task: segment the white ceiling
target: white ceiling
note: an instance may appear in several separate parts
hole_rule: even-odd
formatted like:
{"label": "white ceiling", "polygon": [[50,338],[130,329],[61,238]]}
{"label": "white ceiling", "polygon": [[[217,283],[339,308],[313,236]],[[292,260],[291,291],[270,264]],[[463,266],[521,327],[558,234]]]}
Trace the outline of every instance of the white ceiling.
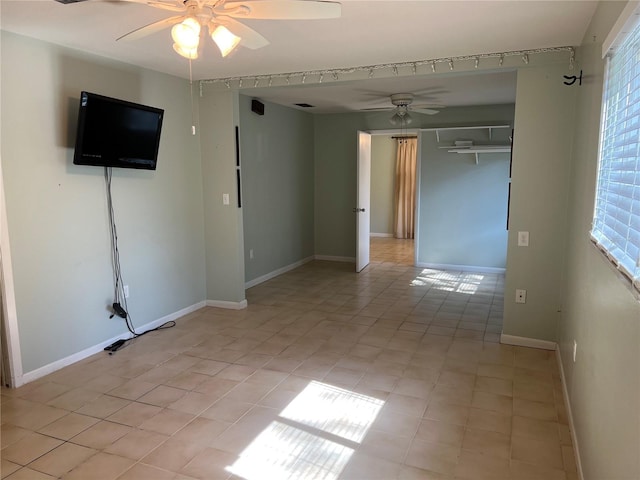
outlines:
{"label": "white ceiling", "polygon": [[293,85],[274,88],[250,86],[243,92],[250,96],[282,105],[293,106],[298,103],[306,103],[314,106],[308,110],[314,113],[331,113],[355,111],[373,108],[392,107],[390,96],[395,93],[410,93],[414,95],[414,105],[432,108],[461,106],[492,105],[514,103],[516,90],[516,70],[512,69],[501,71],[414,75],[402,77],[374,78],[343,83]]}
{"label": "white ceiling", "polygon": [[[240,48],[227,58],[222,59],[213,44],[207,44],[200,58],[193,62],[193,79],[209,79],[341,68],[562,46],[575,46],[580,44],[598,2],[569,0],[531,1],[510,0],[496,1],[412,1],[342,0],[342,18],[321,20],[242,20],[269,40],[271,44],[259,50]],[[4,30],[186,78],[189,72],[188,61],[174,53],[169,28],[134,42],[115,42],[116,38],[138,27],[175,14],[144,5],[121,1],[95,0],[65,5],[52,0],[0,0],[0,25]],[[418,101],[448,106],[508,103],[515,101],[515,72],[502,71],[469,75],[410,76],[322,85],[255,89],[254,95],[269,101],[286,104],[305,102],[317,106],[314,111],[341,111],[388,105],[385,95],[403,92],[434,94]]]}

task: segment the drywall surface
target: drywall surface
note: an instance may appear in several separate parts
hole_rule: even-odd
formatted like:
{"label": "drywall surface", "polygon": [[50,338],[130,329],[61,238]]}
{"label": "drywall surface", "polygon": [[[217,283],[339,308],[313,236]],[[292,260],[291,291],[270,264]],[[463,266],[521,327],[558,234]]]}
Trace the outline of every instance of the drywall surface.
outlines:
{"label": "drywall surface", "polygon": [[[200,134],[202,157],[202,183],[204,202],[207,287],[207,300],[217,305],[233,308],[242,308],[245,300],[244,287],[244,272],[242,210],[238,205],[238,195],[236,159],[235,127],[239,125],[238,112],[238,92],[222,91],[220,92],[206,92],[200,99]],[[229,195],[229,204],[224,203],[224,195]]]}
{"label": "drywall surface", "polygon": [[371,206],[370,229],[372,234],[393,235],[394,231],[394,190],[397,141],[390,136],[382,135],[373,135],[372,139],[371,178]]}
{"label": "drywall surface", "polygon": [[1,152],[23,369],[28,373],[126,332],[124,321],[118,317],[109,318],[114,292],[104,174],[104,168],[72,165],[80,91],[85,90],[163,108],[165,113],[157,167],[156,171],[113,169],[113,200],[123,278],[130,291],[128,306],[134,325],[140,326],[201,302],[205,297],[204,242],[200,151],[197,137],[191,137],[191,106],[188,83],[181,79],[145,70],[8,33],[2,31],[2,139]]}
{"label": "drywall surface", "polygon": [[[503,330],[505,334],[555,342],[561,306],[567,212],[567,195],[571,159],[574,113],[577,89],[565,85],[563,76],[569,74],[568,63],[518,69],[512,160],[510,226],[505,283],[505,304]],[[518,231],[529,231],[529,247],[517,246]],[[527,289],[526,304],[515,304],[515,289]]]}
{"label": "drywall surface", "polygon": [[247,282],[301,261],[314,254],[314,170],[313,117],[309,113],[266,102],[263,116],[251,111],[251,97],[240,95],[240,144],[242,177],[245,278]]}
{"label": "drywall surface", "polygon": [[507,237],[507,221],[510,153],[484,153],[479,155],[477,164],[475,154],[449,153],[445,145],[454,145],[456,141],[471,141],[476,145],[510,145],[511,127],[492,130],[491,139],[487,129],[439,131],[439,143],[435,132],[430,131],[422,133],[420,180],[420,220],[418,263],[492,269],[504,269],[506,265]]}
{"label": "drywall surface", "polygon": [[[376,114],[356,113],[315,115],[315,244],[316,254],[349,258],[355,257],[355,217],[352,210],[356,204],[356,179],[357,131],[389,130],[388,114]],[[493,106],[448,108],[433,116],[424,115],[417,118],[411,126],[417,129],[424,128],[447,127],[468,125],[509,124],[513,118],[513,105],[496,105]],[[424,247],[418,243],[418,252]]]}
{"label": "drywall surface", "polygon": [[[604,63],[601,57],[602,42],[616,19],[625,2],[601,2],[577,54],[577,71],[582,70],[585,81],[579,90],[577,108],[574,120],[576,129],[570,179],[567,222],[566,263],[562,320],[559,326],[558,339],[585,480],[596,479],[613,479],[628,480],[640,478],[640,302],[634,297],[628,281],[619,275],[604,256],[592,244],[589,238],[595,195],[599,130]],[[577,344],[576,361],[572,361],[574,340]]]}

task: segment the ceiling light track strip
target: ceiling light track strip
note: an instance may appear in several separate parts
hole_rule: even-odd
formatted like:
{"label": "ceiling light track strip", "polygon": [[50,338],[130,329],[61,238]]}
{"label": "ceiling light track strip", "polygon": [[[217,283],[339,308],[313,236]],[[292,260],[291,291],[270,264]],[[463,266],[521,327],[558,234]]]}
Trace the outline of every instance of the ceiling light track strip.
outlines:
{"label": "ceiling light track strip", "polygon": [[249,81],[253,84],[254,88],[267,86],[271,87],[275,84],[274,80],[282,80],[288,84],[295,78],[299,78],[301,83],[305,83],[310,79],[317,79],[317,83],[322,83],[325,78],[331,78],[335,81],[344,80],[351,80],[348,76],[364,72],[370,78],[374,77],[376,71],[384,71],[388,74],[398,75],[400,69],[408,69],[416,75],[420,66],[428,66],[427,72],[437,73],[437,64],[444,64],[448,67],[445,71],[451,71],[455,69],[455,63],[472,62],[476,70],[484,61],[482,60],[497,59],[497,66],[503,67],[505,57],[519,57],[524,65],[528,65],[531,56],[548,53],[569,52],[569,69],[573,70],[575,61],[575,48],[570,46],[563,46],[525,50],[467,55],[405,62],[380,64],[343,68],[293,72],[272,74],[206,79],[200,81],[200,92],[202,96],[203,85],[212,84],[223,84],[228,88],[242,88],[243,81]]}

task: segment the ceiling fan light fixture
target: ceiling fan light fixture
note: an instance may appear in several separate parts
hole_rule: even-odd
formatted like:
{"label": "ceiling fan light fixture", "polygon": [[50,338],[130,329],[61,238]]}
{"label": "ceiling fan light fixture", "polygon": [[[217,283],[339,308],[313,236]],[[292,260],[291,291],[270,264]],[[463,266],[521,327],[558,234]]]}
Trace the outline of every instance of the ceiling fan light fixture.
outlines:
{"label": "ceiling fan light fixture", "polygon": [[213,27],[211,34],[211,39],[215,42],[221,53],[222,57],[225,57],[234,50],[241,41],[241,37],[237,36],[230,31],[222,25],[218,25]]}
{"label": "ceiling fan light fixture", "polygon": [[402,126],[410,124],[413,120],[409,113],[405,111],[401,111],[395,113],[389,120],[390,123],[395,126],[398,125]]}
{"label": "ceiling fan light fixture", "polygon": [[[268,40],[252,28],[239,20],[249,19],[280,20],[304,20],[338,18],[341,14],[341,4],[334,0],[128,0],[177,13],[179,14],[158,20],[121,36],[117,40],[135,40],[169,27],[175,44],[174,48],[180,55],[190,58],[197,58],[203,28],[207,28],[209,34],[224,58],[233,52],[239,44],[254,51],[269,44]],[[65,3],[84,0],[57,0]]]}
{"label": "ceiling fan light fixture", "polygon": [[201,28],[198,20],[192,17],[187,17],[180,23],[173,26],[171,30],[171,34],[175,44],[185,51],[196,50],[199,44],[200,30]]}
{"label": "ceiling fan light fixture", "polygon": [[175,52],[184,57],[188,59],[194,60],[198,58],[198,48],[197,46],[193,48],[184,48],[176,43],[174,43],[173,46]]}

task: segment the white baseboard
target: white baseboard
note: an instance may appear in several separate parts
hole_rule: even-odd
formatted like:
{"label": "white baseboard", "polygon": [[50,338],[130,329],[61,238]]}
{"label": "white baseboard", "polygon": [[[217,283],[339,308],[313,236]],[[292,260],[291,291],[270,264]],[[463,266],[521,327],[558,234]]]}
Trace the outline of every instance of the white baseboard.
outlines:
{"label": "white baseboard", "polygon": [[264,282],[276,277],[289,271],[299,267],[315,259],[313,255],[303,259],[286,266],[278,269],[254,279],[249,281],[245,283],[245,289],[247,289]]}
{"label": "white baseboard", "polygon": [[505,268],[491,267],[478,266],[464,265],[444,264],[434,263],[428,263],[420,262],[415,264],[417,267],[434,269],[439,270],[462,272],[483,273],[499,274],[503,274],[507,271]]}
{"label": "white baseboard", "polygon": [[584,480],[584,477],[581,462],[577,437],[573,418],[571,405],[568,393],[568,389],[561,356],[560,348],[556,348],[556,355],[560,370],[561,380],[563,391],[564,402],[566,407],[573,447],[576,463],[577,472],[579,480]]}
{"label": "white baseboard", "polygon": [[557,345],[555,342],[537,339],[532,338],[509,335],[502,333],[500,338],[500,342],[504,344],[518,346],[542,349],[547,350],[552,350],[552,351],[557,349]]}
{"label": "white baseboard", "polygon": [[578,477],[579,480],[584,480],[579,447],[575,427],[565,374],[559,345],[555,342],[516,336],[501,334],[501,343],[512,345],[543,349],[548,350],[555,350],[556,354],[556,358],[559,365],[563,393],[564,403],[566,407],[575,458]]}
{"label": "white baseboard", "polygon": [[239,302],[224,301],[212,300],[206,300],[206,306],[234,310],[240,310],[245,308],[249,305],[246,299]]}
{"label": "white baseboard", "polygon": [[[98,344],[34,370],[23,374],[16,382],[15,388],[38,379],[56,371],[102,351],[107,346],[119,339],[125,337],[129,338],[131,336],[129,332],[124,332]],[[161,318],[135,328],[139,331],[144,331],[155,328],[167,322],[176,320],[188,314],[205,307],[205,302],[202,301]]]}
{"label": "white baseboard", "polygon": [[388,238],[392,238],[395,236],[391,233],[377,233],[371,232],[370,235],[370,237],[377,237]]}
{"label": "white baseboard", "polygon": [[314,258],[316,260],[327,261],[344,262],[351,263],[355,263],[356,260],[355,257],[330,256],[325,255],[315,255]]}

